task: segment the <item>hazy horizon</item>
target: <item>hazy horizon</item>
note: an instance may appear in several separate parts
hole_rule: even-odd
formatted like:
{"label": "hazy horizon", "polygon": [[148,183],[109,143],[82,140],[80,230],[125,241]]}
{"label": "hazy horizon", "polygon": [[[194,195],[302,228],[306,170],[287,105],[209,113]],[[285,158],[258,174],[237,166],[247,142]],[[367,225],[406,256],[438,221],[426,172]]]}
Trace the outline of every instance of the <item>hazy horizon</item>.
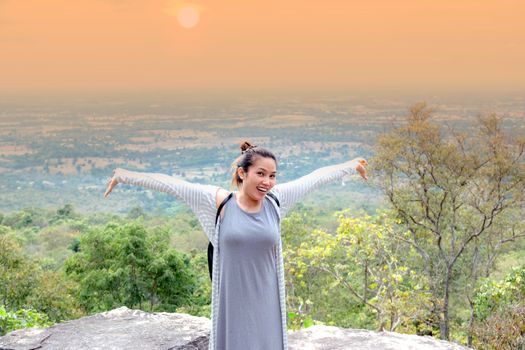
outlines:
{"label": "hazy horizon", "polygon": [[[377,92],[480,93],[518,94],[525,89],[525,3],[516,0],[462,1],[444,0],[439,2],[416,0],[318,3],[295,0],[255,2],[226,0],[219,3],[208,0],[197,1],[163,0],[138,1],[132,0],[50,0],[46,1],[0,0],[0,92],[4,94],[64,94],[172,91],[201,93],[280,92],[340,91],[372,93]],[[199,17],[189,24],[179,17],[184,8],[191,8]]]}

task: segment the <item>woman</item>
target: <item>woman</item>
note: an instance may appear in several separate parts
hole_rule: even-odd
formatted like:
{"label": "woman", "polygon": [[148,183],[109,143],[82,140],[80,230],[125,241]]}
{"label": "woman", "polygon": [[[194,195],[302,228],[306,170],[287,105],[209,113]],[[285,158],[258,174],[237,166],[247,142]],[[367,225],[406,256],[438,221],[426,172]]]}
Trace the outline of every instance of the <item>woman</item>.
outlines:
{"label": "woman", "polygon": [[[285,290],[280,229],[280,221],[301,197],[323,184],[343,178],[347,174],[357,171],[366,180],[366,160],[359,158],[338,165],[321,168],[294,181],[276,185],[277,163],[276,158],[270,151],[244,142],[241,146],[241,156],[231,165],[234,169],[232,182],[238,189],[226,203],[220,213],[220,220],[216,223],[217,209],[230,192],[217,186],[194,184],[163,174],[135,172],[117,168],[105,193],[105,198],[119,182],[141,186],[175,195],[189,205],[198,218],[214,248],[212,288],[212,325],[209,344],[209,350],[266,350],[287,349]],[[266,196],[271,190],[272,196]]]}

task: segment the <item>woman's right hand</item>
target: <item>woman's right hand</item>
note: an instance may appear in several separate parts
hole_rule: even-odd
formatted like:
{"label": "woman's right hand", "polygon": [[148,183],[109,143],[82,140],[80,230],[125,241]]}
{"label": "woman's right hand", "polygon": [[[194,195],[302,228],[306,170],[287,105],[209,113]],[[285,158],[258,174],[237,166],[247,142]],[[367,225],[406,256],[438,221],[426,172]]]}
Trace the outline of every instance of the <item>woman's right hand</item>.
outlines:
{"label": "woman's right hand", "polygon": [[117,179],[111,178],[108,183],[106,191],[104,194],[104,198],[105,198],[110,194],[113,189],[118,183]]}

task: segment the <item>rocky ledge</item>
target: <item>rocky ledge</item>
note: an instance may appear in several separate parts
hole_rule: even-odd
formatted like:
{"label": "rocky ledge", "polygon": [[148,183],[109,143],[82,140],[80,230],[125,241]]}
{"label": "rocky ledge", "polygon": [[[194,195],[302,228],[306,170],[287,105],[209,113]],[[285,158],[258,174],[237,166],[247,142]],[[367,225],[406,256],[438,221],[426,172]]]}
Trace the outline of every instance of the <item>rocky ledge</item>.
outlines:
{"label": "rocky ledge", "polygon": [[[45,329],[23,329],[12,332],[0,338],[0,350],[31,350],[35,349],[48,350],[145,350],[207,350],[211,323],[207,318],[175,313],[149,313],[123,307],[110,311],[61,323]],[[469,349],[453,343],[437,340],[433,338],[387,332],[376,332],[363,330],[345,329],[327,326],[314,326],[295,332],[289,332],[289,350],[326,350],[330,349],[361,350],[428,350],[432,349],[445,350],[462,350]]]}

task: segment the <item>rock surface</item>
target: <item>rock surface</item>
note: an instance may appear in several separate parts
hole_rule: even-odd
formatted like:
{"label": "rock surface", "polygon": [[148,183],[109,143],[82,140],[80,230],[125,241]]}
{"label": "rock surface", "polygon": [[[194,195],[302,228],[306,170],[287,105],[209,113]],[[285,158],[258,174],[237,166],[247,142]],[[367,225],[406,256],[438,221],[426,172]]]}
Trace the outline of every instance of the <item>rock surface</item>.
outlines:
{"label": "rock surface", "polygon": [[434,339],[436,338],[403,334],[392,332],[377,332],[365,330],[353,329],[346,329],[329,326],[314,326],[295,332],[289,332],[289,350],[361,350],[463,350],[470,349],[450,342]]}
{"label": "rock surface", "polygon": [[[58,324],[46,329],[23,329],[12,332],[0,338],[0,350],[31,350],[35,349],[50,350],[145,350],[207,350],[211,322],[206,318],[174,313],[148,313],[138,310],[132,310],[122,307],[111,311]],[[467,348],[451,343],[425,337],[386,332],[380,333],[371,331],[347,329],[325,326],[314,326],[307,329],[289,333],[289,350],[300,350],[356,349],[363,350],[428,350],[432,349],[445,350],[463,350]]]}

